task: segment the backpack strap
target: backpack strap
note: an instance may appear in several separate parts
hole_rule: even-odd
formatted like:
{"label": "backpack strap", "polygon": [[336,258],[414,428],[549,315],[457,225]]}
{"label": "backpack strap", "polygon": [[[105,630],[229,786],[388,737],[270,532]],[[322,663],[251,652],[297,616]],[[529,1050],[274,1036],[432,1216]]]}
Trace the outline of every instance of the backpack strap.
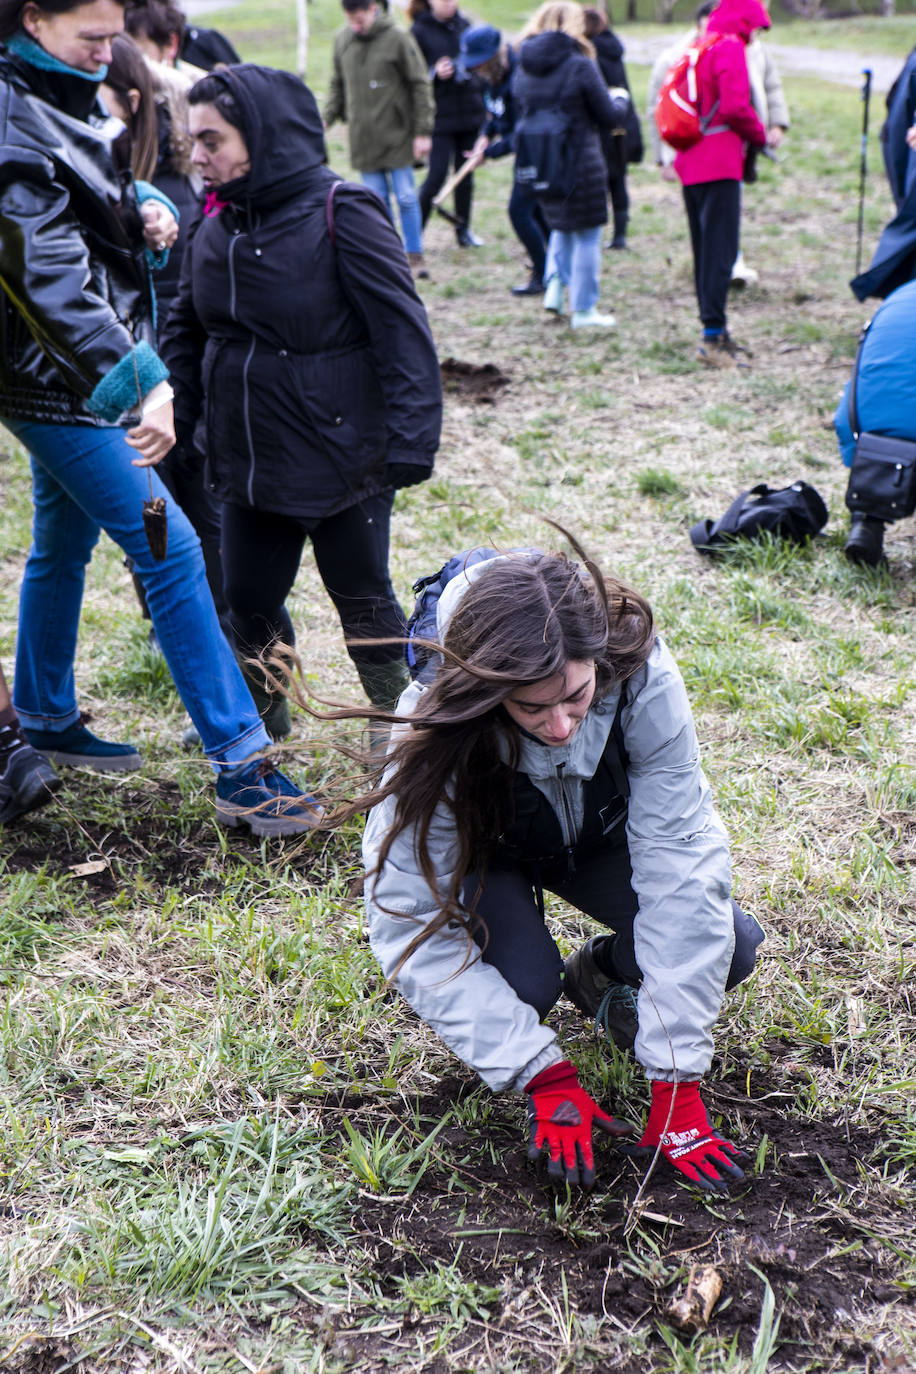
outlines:
{"label": "backpack strap", "polygon": [[873,321],[869,321],[863,329],[860,337],[847,397],[847,414],[854,442],[858,440],[860,431],[856,399],[857,383],[860,367],[863,347]]}
{"label": "backpack strap", "polygon": [[326,221],[329,237],[333,248],[336,252],[337,244],[337,240],[334,216],[334,196],[341,182],[339,180],[332,183],[328,195],[325,208],[326,212]]}
{"label": "backpack strap", "polygon": [[624,683],[620,693],[620,697],[611,728],[605,752],[605,759],[620,796],[626,800],[630,794],[630,788],[627,772],[629,757],[625,744],[621,719],[622,711],[627,702],[627,684]]}

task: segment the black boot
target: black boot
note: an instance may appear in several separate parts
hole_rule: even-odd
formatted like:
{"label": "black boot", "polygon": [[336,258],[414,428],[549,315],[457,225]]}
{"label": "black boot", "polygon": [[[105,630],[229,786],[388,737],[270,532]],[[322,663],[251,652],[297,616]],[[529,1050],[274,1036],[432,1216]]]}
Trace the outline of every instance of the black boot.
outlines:
{"label": "black boot", "polygon": [[511,293],[515,296],[534,296],[543,295],[545,289],[542,277],[542,275],[532,271],[531,277],[526,284],[511,287]]}
{"label": "black boot", "polygon": [[605,247],[615,250],[624,250],[628,247],[626,238],[629,216],[627,212],[615,211],[613,216],[614,230],[613,237]]}
{"label": "black boot", "polygon": [[850,535],[844,549],[846,558],[853,563],[876,567],[886,563],[883,547],[884,521],[865,516],[853,516],[851,526]]}

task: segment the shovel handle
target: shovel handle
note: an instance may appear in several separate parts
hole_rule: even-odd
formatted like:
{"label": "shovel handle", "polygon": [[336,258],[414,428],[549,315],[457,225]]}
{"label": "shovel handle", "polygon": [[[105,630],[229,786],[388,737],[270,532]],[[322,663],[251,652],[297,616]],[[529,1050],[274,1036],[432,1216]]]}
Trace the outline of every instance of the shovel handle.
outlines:
{"label": "shovel handle", "polygon": [[464,165],[451,175],[446,181],[431,202],[434,207],[439,208],[440,205],[454,189],[460,183],[475,170],[475,164],[469,157]]}

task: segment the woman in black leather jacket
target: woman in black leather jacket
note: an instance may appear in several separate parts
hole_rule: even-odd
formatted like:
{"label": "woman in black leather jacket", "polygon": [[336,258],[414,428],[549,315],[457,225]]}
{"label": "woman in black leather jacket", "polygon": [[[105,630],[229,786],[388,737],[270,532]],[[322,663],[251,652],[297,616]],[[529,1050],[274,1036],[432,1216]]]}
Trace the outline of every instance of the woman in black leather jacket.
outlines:
{"label": "woman in black leather jacket", "polygon": [[[339,614],[350,653],[370,701],[390,708],[407,682],[402,644],[360,645],[357,640],[403,637],[405,623],[388,575],[389,526],[395,488],[424,480],[431,471],[441,425],[441,386],[436,352],[399,238],[376,195],[360,186],[343,182],[326,165],[321,117],[311,92],[292,74],[243,63],[204,77],[189,93],[192,160],[208,191],[204,214],[192,231],[179,291],[162,344],[175,386],[179,439],[191,432],[203,410],[210,484],[221,506],[225,590],[236,647],[243,663],[295,638],[285,602],[294,584],[306,540],[310,538],[319,572]],[[260,676],[266,722],[276,737],[289,730],[287,699]]]}
{"label": "woman in black leather jacket", "polygon": [[[151,469],[174,445],[171,393],[165,367],[155,350],[148,255],[165,253],[178,227],[162,201],[146,209],[153,188],[137,187],[115,144],[124,126],[109,118],[96,97],[111,55],[111,42],[123,27],[123,10],[117,0],[47,0],[48,9],[29,1],[0,4],[0,9],[0,254],[0,419],[31,454],[35,505],[33,541],[22,586],[14,693],[15,704],[30,742],[56,762],[86,765],[100,771],[125,771],[141,765],[134,746],[101,740],[86,728],[77,705],[73,670],[85,570],[102,528],[130,555],[143,582],[157,634],[177,687],[217,771],[217,812],[227,824],[236,825],[258,802],[274,809],[250,819],[260,833],[288,833],[314,824],[315,810],[282,775],[250,756],[270,742],[221,631],[206,583],[197,538]],[[153,494],[166,500],[170,543],[165,561],[154,560],[144,533],[142,509],[152,481]]]}

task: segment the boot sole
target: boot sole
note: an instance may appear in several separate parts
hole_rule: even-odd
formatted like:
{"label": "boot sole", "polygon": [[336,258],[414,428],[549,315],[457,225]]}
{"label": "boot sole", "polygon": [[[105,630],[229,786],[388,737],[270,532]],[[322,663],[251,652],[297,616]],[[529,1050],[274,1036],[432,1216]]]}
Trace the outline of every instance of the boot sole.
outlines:
{"label": "boot sole", "polygon": [[54,764],[60,766],[86,767],[94,771],[103,773],[136,771],[142,767],[142,759],[139,753],[134,753],[121,755],[103,756],[72,754],[45,748],[40,751]]}
{"label": "boot sole", "polygon": [[246,828],[256,837],[291,837],[307,833],[318,825],[324,813],[323,808],[315,806],[313,817],[289,814],[274,816],[221,800],[216,803],[216,822],[227,829]]}

